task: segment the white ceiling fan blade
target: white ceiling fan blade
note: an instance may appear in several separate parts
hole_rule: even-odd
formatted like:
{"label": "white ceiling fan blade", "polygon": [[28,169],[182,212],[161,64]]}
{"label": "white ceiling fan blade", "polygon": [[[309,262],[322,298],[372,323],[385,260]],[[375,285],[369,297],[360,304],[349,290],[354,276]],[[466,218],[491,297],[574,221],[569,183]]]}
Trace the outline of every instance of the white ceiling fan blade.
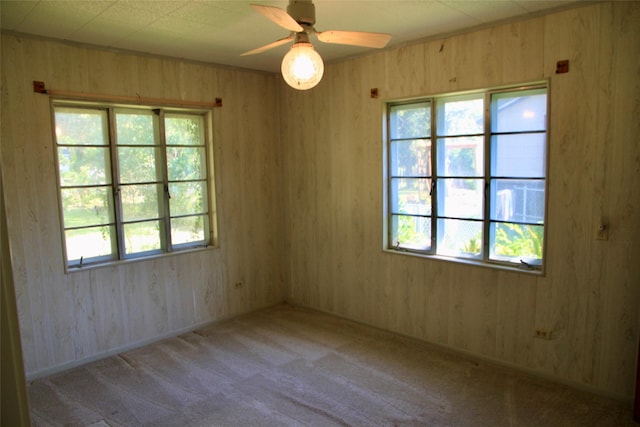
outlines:
{"label": "white ceiling fan blade", "polygon": [[342,44],[374,48],[384,48],[391,38],[391,35],[386,33],[359,32],[353,31],[344,31],[328,30],[330,31],[317,32],[316,34],[319,40],[326,43]]}
{"label": "white ceiling fan blade", "polygon": [[284,38],[283,38],[271,43],[255,49],[243,53],[239,56],[244,56],[256,54],[260,53],[287,43],[295,39],[293,34],[289,36]]}
{"label": "white ceiling fan blade", "polygon": [[290,31],[298,32],[303,31],[303,28],[285,11],[279,8],[275,7],[255,4],[251,4],[251,7],[278,25]]}

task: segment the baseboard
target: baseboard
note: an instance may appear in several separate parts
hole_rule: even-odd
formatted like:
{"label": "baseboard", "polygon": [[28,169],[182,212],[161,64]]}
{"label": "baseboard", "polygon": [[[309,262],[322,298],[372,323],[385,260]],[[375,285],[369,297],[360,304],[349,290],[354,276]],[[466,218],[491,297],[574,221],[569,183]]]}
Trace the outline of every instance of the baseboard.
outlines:
{"label": "baseboard", "polygon": [[242,316],[261,311],[283,304],[283,301],[263,307],[252,310],[220,318],[213,320],[209,320],[191,325],[146,339],[134,342],[83,358],[33,372],[26,373],[26,378],[27,382],[33,381],[55,375],[71,369],[75,368],[122,353],[133,350],[161,341],[191,332],[206,327]]}
{"label": "baseboard", "polygon": [[599,396],[617,401],[624,404],[628,404],[631,411],[633,408],[633,396],[620,395],[616,393],[613,393],[582,383],[565,379],[548,373],[519,365],[506,361],[485,356],[461,349],[441,344],[428,341],[403,333],[387,329],[325,310],[320,309],[293,301],[287,299],[286,304],[291,306],[313,311],[333,316],[385,332],[395,334],[404,338],[410,339],[435,350],[444,352],[449,354],[461,356],[471,361],[480,362],[514,370],[520,372],[551,382],[569,387],[573,389],[590,393]]}
{"label": "baseboard", "polygon": [[633,402],[633,397],[611,393],[589,385],[569,380],[544,372],[514,364],[506,361],[481,355],[453,347],[431,342],[409,335],[395,331],[389,330],[338,314],[289,300],[280,302],[246,312],[240,313],[214,320],[207,321],[195,324],[147,339],[135,342],[87,357],[52,367],[25,374],[28,382],[47,377],[99,360],[136,349],[225,321],[269,309],[282,304],[329,315],[382,331],[395,334],[415,341],[432,349],[464,357],[469,360],[504,367],[528,374],[541,379],[614,400],[628,404],[632,410]]}

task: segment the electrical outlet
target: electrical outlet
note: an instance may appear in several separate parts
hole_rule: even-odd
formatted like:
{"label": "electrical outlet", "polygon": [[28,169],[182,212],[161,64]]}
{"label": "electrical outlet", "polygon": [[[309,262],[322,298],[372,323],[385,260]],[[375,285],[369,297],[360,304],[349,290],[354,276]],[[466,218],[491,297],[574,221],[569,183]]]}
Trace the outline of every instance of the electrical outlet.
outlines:
{"label": "electrical outlet", "polygon": [[234,284],[234,286],[237,290],[238,289],[243,287],[243,282],[241,281],[239,281]]}
{"label": "electrical outlet", "polygon": [[534,332],[534,337],[540,339],[547,340],[551,340],[551,332],[543,329],[535,329]]}

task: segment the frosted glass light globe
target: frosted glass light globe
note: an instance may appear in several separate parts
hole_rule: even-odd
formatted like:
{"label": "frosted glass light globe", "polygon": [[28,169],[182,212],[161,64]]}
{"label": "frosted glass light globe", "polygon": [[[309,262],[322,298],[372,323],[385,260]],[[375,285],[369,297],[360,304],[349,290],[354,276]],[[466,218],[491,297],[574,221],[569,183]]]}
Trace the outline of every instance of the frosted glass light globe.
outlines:
{"label": "frosted glass light globe", "polygon": [[322,59],[310,43],[295,43],[284,57],[281,66],[281,70],[283,77],[288,84],[295,89],[302,90],[306,90],[312,88],[318,84],[323,76],[324,66]]}

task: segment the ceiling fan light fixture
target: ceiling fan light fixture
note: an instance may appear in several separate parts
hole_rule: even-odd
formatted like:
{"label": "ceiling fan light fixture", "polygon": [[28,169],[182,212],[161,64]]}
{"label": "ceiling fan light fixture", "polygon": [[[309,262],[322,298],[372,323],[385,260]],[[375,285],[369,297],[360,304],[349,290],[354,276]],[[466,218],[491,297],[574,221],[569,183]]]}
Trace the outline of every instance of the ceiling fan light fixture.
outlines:
{"label": "ceiling fan light fixture", "polygon": [[297,90],[307,90],[316,86],[322,78],[324,70],[324,66],[321,56],[314,50],[312,43],[301,42],[293,44],[288,53],[284,56],[281,66],[281,71],[284,79],[288,85]]}

